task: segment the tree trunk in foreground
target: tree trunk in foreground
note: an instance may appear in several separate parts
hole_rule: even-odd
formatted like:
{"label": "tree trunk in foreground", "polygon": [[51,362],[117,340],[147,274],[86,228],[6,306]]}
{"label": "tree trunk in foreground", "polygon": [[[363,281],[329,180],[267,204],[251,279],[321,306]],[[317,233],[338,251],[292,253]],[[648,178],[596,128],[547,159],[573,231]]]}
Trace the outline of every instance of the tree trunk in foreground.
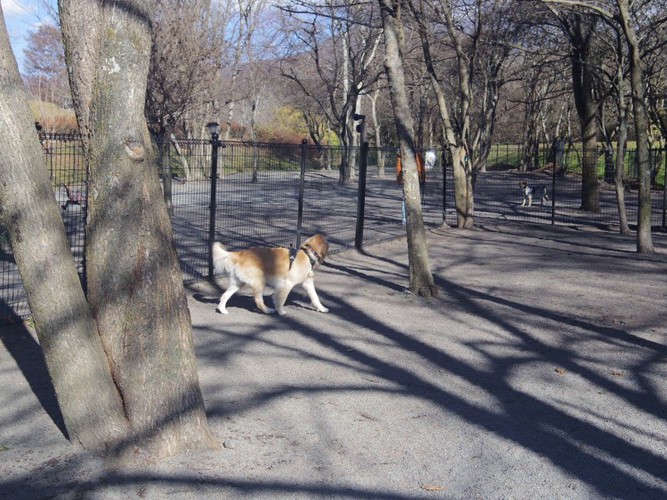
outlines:
{"label": "tree trunk in foreground", "polygon": [[151,47],[150,17],[154,9],[154,0],[110,0],[101,4],[94,0],[60,0],[59,5],[68,66],[73,76],[71,84],[76,111],[83,130],[90,133],[87,144],[90,176],[86,257],[88,277],[88,297],[110,365],[112,376],[121,394],[126,414],[132,429],[127,441],[157,455],[169,455],[188,449],[217,446],[207,423],[198,377],[192,337],[191,321],[167,210],[163,197],[144,116],[145,97]]}
{"label": "tree trunk in foreground", "polygon": [[112,448],[128,434],[129,426],[124,415],[122,401],[111,376],[96,324],[91,314],[78,276],[58,204],[54,195],[42,151],[17,66],[11,50],[2,13],[0,9],[0,78],[4,84],[0,92],[0,197],[2,201],[2,224],[7,228],[49,374],[53,384],[69,438],[89,449],[102,450]]}
{"label": "tree trunk in foreground", "polygon": [[384,30],[386,54],[385,59],[385,67],[390,87],[395,119],[400,146],[403,170],[403,186],[407,216],[407,233],[411,292],[417,295],[428,297],[437,295],[437,291],[430,268],[428,250],[422,213],[414,136],[414,128],[409,106],[402,63],[401,46],[403,34],[400,16],[400,1],[379,0]]}

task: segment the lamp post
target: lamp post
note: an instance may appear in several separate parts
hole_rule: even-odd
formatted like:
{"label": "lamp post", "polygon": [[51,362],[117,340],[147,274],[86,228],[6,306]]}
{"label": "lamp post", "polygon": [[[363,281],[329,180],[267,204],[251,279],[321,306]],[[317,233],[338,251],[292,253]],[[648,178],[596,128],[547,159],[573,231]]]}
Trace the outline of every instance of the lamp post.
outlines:
{"label": "lamp post", "polygon": [[212,148],[211,153],[211,182],[210,205],[209,230],[208,249],[208,277],[211,281],[214,275],[212,249],[215,239],[216,214],[217,202],[217,195],[218,163],[218,148],[222,146],[222,142],[219,139],[219,124],[216,122],[209,122],[206,126],[211,136],[210,143]]}

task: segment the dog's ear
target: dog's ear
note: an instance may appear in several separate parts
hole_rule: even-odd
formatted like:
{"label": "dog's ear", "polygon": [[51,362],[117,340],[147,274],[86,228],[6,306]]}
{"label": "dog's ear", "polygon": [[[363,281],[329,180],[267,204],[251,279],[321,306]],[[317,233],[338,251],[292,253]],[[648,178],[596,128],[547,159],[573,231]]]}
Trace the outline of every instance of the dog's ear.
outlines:
{"label": "dog's ear", "polygon": [[322,257],[323,260],[327,256],[329,246],[327,241],[324,236],[320,234],[317,234],[308,239],[307,242],[317,250],[317,251]]}
{"label": "dog's ear", "polygon": [[323,258],[327,256],[329,248],[329,245],[327,241],[323,236],[322,239],[322,254]]}

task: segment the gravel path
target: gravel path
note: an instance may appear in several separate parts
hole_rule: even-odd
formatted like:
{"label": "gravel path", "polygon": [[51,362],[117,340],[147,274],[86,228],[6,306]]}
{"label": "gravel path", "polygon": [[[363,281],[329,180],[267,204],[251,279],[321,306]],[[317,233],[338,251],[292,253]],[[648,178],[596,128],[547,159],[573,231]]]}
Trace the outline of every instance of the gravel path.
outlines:
{"label": "gravel path", "polygon": [[220,290],[207,283],[188,290],[202,387],[213,432],[224,445],[219,451],[173,457],[158,464],[146,458],[123,470],[105,471],[102,459],[70,445],[60,432],[49,382],[34,335],[19,327],[0,331],[0,422],[0,498],[370,498],[387,499],[624,498],[663,499],[667,495],[667,237],[656,234],[657,255],[637,256],[633,239],[607,233],[556,228],[494,225],[464,232],[439,228],[429,234],[432,269],[441,297],[427,301],[406,293],[407,257],[405,239],[369,247],[364,255],[352,251],[333,254],[316,278],[320,299],[332,312],[323,315],[308,308],[306,293],[292,292],[284,318],[255,313],[250,296],[237,295],[230,300],[228,317],[214,313]]}

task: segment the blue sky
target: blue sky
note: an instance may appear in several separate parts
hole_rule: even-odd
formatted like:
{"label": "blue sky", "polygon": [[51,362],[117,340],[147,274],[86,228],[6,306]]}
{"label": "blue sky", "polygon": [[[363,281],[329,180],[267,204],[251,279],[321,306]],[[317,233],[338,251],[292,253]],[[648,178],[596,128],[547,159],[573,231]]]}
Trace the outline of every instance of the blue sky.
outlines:
{"label": "blue sky", "polygon": [[[47,19],[43,0],[1,0],[2,8],[10,39],[14,53],[22,70],[23,50],[26,44],[27,35],[36,28],[42,20]],[[55,4],[55,0],[47,0],[47,4]]]}

